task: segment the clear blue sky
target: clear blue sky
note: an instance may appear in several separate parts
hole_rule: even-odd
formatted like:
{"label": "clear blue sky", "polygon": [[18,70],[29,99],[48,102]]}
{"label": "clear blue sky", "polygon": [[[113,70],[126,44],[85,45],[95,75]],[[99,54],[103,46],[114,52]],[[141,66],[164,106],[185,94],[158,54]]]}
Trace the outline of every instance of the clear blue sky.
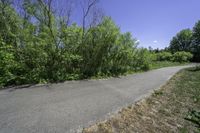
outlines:
{"label": "clear blue sky", "polygon": [[127,32],[127,31],[131,32],[133,36],[140,40],[140,46],[146,47],[151,46],[154,48],[162,48],[167,47],[171,39],[176,33],[182,29],[188,28],[192,28],[196,21],[200,19],[200,0],[100,0],[100,7],[102,7],[106,15],[111,16],[113,19],[120,27],[123,32]]}

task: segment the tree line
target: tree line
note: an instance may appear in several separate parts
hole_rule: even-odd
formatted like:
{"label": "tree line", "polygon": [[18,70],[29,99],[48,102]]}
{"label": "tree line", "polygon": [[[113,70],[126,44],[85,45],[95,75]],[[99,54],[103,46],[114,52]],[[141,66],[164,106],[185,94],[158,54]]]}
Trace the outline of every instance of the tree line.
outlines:
{"label": "tree line", "polygon": [[[85,0],[84,2],[80,3],[82,12],[82,20],[80,25],[72,21],[71,17],[73,9],[70,0],[66,0],[70,6],[62,9],[55,6],[56,0],[19,0],[17,4],[15,0],[0,0],[0,81],[0,87],[4,86],[13,85],[30,84],[50,82],[58,82],[67,80],[82,79],[89,78],[95,76],[115,76],[126,73],[130,71],[142,71],[149,70],[154,61],[163,61],[160,57],[159,53],[152,52],[144,48],[138,48],[138,44],[135,38],[132,37],[131,33],[122,33],[119,28],[110,17],[108,17],[101,13],[97,7],[97,0]],[[178,57],[186,56],[186,62],[192,57],[187,53],[182,53],[174,54],[173,61],[179,60]],[[195,35],[199,39],[199,28],[197,28],[194,33],[198,30],[198,34],[194,34],[192,38],[195,38]],[[195,55],[195,59],[200,57],[194,51],[184,50],[191,52]],[[174,53],[181,50],[174,51],[170,45],[170,49]],[[198,39],[194,41],[199,42]],[[200,25],[198,23],[196,27]]]}
{"label": "tree line", "polygon": [[[67,9],[62,15],[58,15],[55,8],[52,0],[22,0],[18,3],[20,7],[11,0],[0,0],[0,82],[0,86],[15,85],[46,82],[58,82],[66,80],[89,78],[98,75],[106,75],[110,76],[117,75],[130,71],[147,70],[149,67],[150,62],[147,49],[137,48],[137,44],[136,39],[133,38],[129,32],[125,33],[121,33],[120,28],[113,22],[111,18],[97,14],[92,9],[95,5],[97,1],[95,0],[88,0],[84,6],[82,6],[83,14],[82,25],[79,25],[74,22],[69,23],[70,20],[71,8]],[[87,22],[92,19],[93,21]]]}
{"label": "tree line", "polygon": [[196,62],[200,62],[200,21],[197,21],[192,30],[190,29],[184,29],[180,31],[177,35],[173,37],[170,43],[170,45],[167,50],[173,53],[180,51],[183,51],[192,53],[193,55],[192,61]]}

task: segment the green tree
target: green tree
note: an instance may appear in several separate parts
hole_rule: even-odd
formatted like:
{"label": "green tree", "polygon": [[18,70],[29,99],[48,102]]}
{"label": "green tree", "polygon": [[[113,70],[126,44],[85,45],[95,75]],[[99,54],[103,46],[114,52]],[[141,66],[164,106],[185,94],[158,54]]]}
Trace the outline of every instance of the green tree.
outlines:
{"label": "green tree", "polygon": [[106,67],[109,62],[110,58],[109,59],[110,53],[110,51],[115,44],[117,38],[119,34],[119,29],[110,18],[106,17],[100,24],[95,27],[89,28],[86,35],[85,35],[87,39],[85,39],[81,47],[80,48],[81,54],[83,58],[82,68],[81,66],[81,68],[83,75],[87,76],[91,76],[97,73],[99,72],[97,71],[104,71],[105,73],[107,67]]}
{"label": "green tree", "polygon": [[134,63],[133,67],[135,70],[136,71],[140,70],[141,72],[141,70],[144,71],[142,70],[146,71],[150,69],[152,61],[152,57],[150,52],[146,49],[145,48],[141,48],[139,49],[138,49],[134,58]]}
{"label": "green tree", "polygon": [[[99,20],[96,16],[91,25],[86,24],[86,17],[89,15],[90,9],[86,10],[83,27],[74,23],[69,25],[69,19],[65,20],[64,16],[59,16],[54,5],[55,0],[23,0],[20,2],[21,6],[16,9],[16,5],[11,4],[10,0],[0,0],[0,81],[0,86],[38,83],[43,82],[56,82],[60,81],[84,78],[89,78],[92,76],[100,75],[109,76],[123,74],[129,71],[148,70],[152,59],[147,49],[137,49],[137,40],[133,38],[129,32],[125,33],[121,33],[120,29],[109,16]],[[91,6],[96,3],[96,0],[94,0]]]}
{"label": "green tree", "polygon": [[12,46],[10,45],[5,44],[5,41],[4,43],[0,37],[0,87],[5,85],[9,85],[7,84],[10,83],[13,79],[14,81],[15,77],[12,72],[13,67],[14,63],[14,56],[11,49],[12,49]]}
{"label": "green tree", "polygon": [[120,33],[116,43],[113,47],[111,53],[111,60],[112,64],[111,67],[111,71],[117,74],[118,73],[123,73],[130,70],[134,70],[134,68],[135,60],[134,60],[136,53],[136,48],[137,46],[136,39],[133,39],[131,34],[129,32],[122,34],[121,35]]}
{"label": "green tree", "polygon": [[192,47],[192,31],[189,29],[185,29],[176,34],[176,36],[171,40],[169,48],[173,53],[179,51],[185,51],[190,52]]}
{"label": "green tree", "polygon": [[200,62],[200,19],[195,25],[193,29],[193,47],[192,52],[194,55],[194,61],[196,61]]}

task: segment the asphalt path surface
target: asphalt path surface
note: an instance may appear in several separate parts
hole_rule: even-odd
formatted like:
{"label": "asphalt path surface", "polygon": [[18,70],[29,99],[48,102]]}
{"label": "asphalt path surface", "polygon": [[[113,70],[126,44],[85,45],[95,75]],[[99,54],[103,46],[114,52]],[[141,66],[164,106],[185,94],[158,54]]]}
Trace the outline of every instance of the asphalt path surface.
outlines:
{"label": "asphalt path surface", "polygon": [[133,103],[138,100],[152,93],[154,89],[158,89],[159,87],[163,85],[176,73],[180,70],[190,66],[178,66],[176,67],[168,67],[147,72],[130,75],[118,78],[112,78],[105,80],[74,81],[68,81],[64,83],[43,85],[38,85],[29,87],[21,88],[12,88],[0,91],[0,133],[60,133],[77,132],[81,130],[80,129],[98,121],[103,120],[116,111],[123,107]]}

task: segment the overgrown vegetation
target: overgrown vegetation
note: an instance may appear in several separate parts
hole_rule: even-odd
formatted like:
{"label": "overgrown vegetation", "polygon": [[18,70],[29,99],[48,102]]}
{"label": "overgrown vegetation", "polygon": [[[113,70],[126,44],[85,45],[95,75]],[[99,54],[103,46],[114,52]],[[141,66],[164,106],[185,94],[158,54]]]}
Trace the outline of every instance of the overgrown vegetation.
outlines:
{"label": "overgrown vegetation", "polygon": [[200,19],[195,25],[193,28],[193,30],[187,29],[185,29],[181,31],[175,36],[173,38],[170,43],[170,45],[168,49],[173,53],[181,51],[189,52],[193,54],[194,55],[193,57],[193,61],[198,62],[200,62]]}
{"label": "overgrown vegetation", "polygon": [[165,61],[178,62],[182,63],[183,62],[187,62],[191,60],[193,56],[190,52],[181,51],[179,52],[175,52],[173,55],[171,52],[163,51],[162,52],[154,53],[152,55],[154,60],[157,61]]}
{"label": "overgrown vegetation", "polygon": [[183,65],[187,65],[189,63],[187,62],[182,63],[178,62],[166,61],[154,61],[152,65],[151,64],[151,69],[157,69],[165,67],[179,66]]}
{"label": "overgrown vegetation", "polygon": [[96,21],[96,17],[88,27],[86,24],[88,15],[91,11],[91,7],[96,3],[96,0],[88,1],[88,5],[84,8],[83,26],[79,26],[75,23],[68,24],[69,18],[65,19],[65,16],[61,16],[57,17],[56,9],[53,5],[54,0],[48,0],[44,1],[40,0],[21,0],[16,10],[17,5],[12,3],[12,1],[2,0],[0,2],[0,62],[0,86],[36,83],[43,82],[53,82],[76,79],[88,78],[97,75],[116,75],[124,73],[128,71],[147,70],[149,69],[150,61],[148,55],[148,51],[144,49],[138,49],[136,41],[132,37],[130,33],[121,33],[119,27],[108,17],[104,17],[97,22]]}
{"label": "overgrown vegetation", "polygon": [[164,86],[160,90],[156,90],[150,97],[139,102],[134,105],[130,105],[129,107],[123,109],[117,114],[105,122],[99,123],[83,130],[84,133],[99,133],[97,132],[105,133],[109,133],[116,132],[114,133],[129,132],[178,132],[182,133],[193,132],[197,133],[200,132],[199,124],[200,120],[199,114],[200,108],[200,67],[189,68],[181,71],[177,74]]}
{"label": "overgrown vegetation", "polygon": [[[132,71],[144,71],[149,70],[154,63],[154,61],[166,61],[183,62],[188,61],[192,56],[188,53],[177,53],[173,54],[167,53],[158,53],[156,59],[154,59],[153,53],[146,49],[137,47],[137,41],[133,38],[129,32],[125,33],[121,33],[120,28],[114,23],[110,17],[99,14],[99,11],[95,11],[97,0],[89,0],[82,4],[81,8],[83,12],[82,20],[82,24],[77,24],[70,19],[73,7],[67,7],[63,9],[56,7],[55,0],[21,0],[17,1],[11,0],[0,0],[0,83],[0,87],[5,86],[12,85],[29,84],[51,82],[58,82],[66,80],[70,80],[88,78],[96,76],[111,76],[123,74]],[[195,29],[194,27],[194,36],[198,43],[198,23]]]}

